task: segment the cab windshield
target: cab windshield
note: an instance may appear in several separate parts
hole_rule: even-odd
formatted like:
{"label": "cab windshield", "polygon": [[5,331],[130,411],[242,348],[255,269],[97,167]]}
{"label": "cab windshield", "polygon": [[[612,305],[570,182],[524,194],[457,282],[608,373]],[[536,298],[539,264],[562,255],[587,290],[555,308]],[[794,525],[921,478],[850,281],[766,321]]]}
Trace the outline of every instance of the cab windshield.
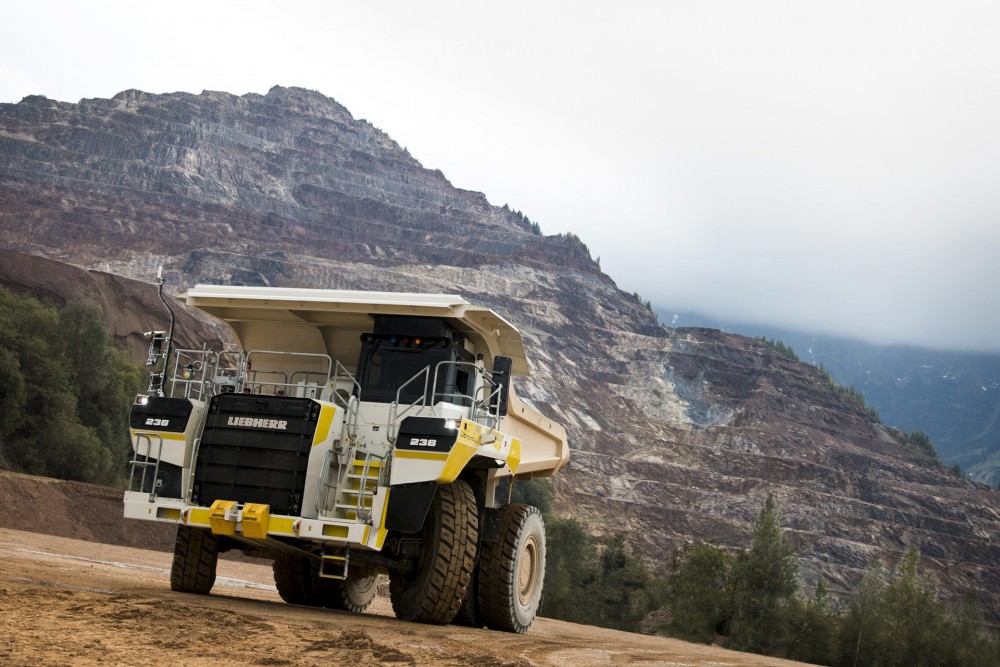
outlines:
{"label": "cab windshield", "polygon": [[[411,404],[424,398],[429,404],[441,400],[462,404],[470,400],[471,384],[468,372],[453,364],[437,365],[441,362],[467,361],[468,353],[455,347],[448,338],[421,339],[403,336],[367,335],[363,340],[358,378],[360,386],[360,400],[376,402],[391,402],[397,400],[397,392],[400,403]],[[429,396],[435,385],[435,378],[430,376],[437,367],[436,397]],[[431,368],[427,375],[405,384],[427,368]],[[400,388],[406,385],[400,394]]]}

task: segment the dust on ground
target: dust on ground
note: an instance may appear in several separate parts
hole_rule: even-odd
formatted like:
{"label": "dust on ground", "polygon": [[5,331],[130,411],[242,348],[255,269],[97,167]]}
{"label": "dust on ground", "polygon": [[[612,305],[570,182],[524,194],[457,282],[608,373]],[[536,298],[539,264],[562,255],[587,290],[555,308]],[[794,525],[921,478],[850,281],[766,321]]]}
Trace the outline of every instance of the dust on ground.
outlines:
{"label": "dust on ground", "polygon": [[[92,539],[96,529],[83,527],[96,522],[107,535],[120,535],[149,522],[130,521],[120,527],[121,493],[111,490],[92,491],[88,497],[78,498],[76,492],[89,486],[0,473],[0,506],[0,534],[0,664],[21,667],[51,665],[297,666],[343,664],[362,666],[423,665],[493,667],[593,667],[611,665],[718,667],[781,666],[801,664],[658,637],[627,633],[539,618],[525,636],[456,626],[429,626],[395,620],[388,600],[379,596],[367,614],[359,614],[284,604],[274,588],[270,564],[264,561],[220,559],[216,585],[208,596],[172,592],[169,585],[170,552],[56,536],[80,531]],[[28,523],[51,534],[14,529],[10,523]],[[18,504],[23,511],[15,521],[8,510]],[[162,547],[162,537],[153,535],[154,547]]]}

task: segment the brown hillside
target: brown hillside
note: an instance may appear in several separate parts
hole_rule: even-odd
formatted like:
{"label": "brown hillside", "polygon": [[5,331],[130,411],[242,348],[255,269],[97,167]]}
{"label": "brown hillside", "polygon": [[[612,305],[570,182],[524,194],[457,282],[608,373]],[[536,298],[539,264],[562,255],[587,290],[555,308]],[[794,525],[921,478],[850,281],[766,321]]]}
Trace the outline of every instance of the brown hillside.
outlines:
{"label": "brown hillside", "polygon": [[176,529],[172,526],[142,521],[127,521],[123,518],[122,503],[122,491],[90,484],[26,475],[0,470],[0,527],[100,543],[159,550],[173,550]]}
{"label": "brown hillside", "polygon": [[[154,329],[167,329],[170,318],[158,297],[157,286],[98,271],[89,271],[61,262],[0,248],[0,284],[15,293],[29,295],[63,305],[76,298],[92,301],[101,307],[116,345],[121,349],[127,349],[137,361],[145,360],[148,343],[141,334]],[[178,344],[187,347],[200,347],[203,341],[217,348],[222,346],[221,329],[207,322],[206,318],[193,315],[174,299],[168,297],[176,317],[175,338]]]}

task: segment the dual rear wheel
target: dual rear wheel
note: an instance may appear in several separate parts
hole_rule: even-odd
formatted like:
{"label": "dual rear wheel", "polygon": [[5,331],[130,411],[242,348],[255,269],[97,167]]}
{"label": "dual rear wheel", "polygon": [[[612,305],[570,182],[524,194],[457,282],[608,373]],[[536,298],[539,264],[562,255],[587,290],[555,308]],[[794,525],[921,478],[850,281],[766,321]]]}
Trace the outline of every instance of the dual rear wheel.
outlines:
{"label": "dual rear wheel", "polygon": [[[474,592],[478,605],[478,620],[473,616],[472,625],[484,625],[489,628],[508,632],[523,633],[529,629],[537,613],[540,604],[544,581],[546,544],[543,519],[538,509],[529,505],[513,504],[502,507],[498,541],[483,543],[476,577],[478,584]],[[466,608],[472,607],[467,601]]]}
{"label": "dual rear wheel", "polygon": [[475,497],[469,485],[461,480],[439,487],[421,534],[421,549],[417,565],[408,572],[393,572],[390,576],[390,594],[397,617],[404,620],[441,624],[453,622],[464,625],[518,633],[527,632],[537,614],[543,589],[546,545],[543,520],[538,509],[530,505],[514,504],[502,507],[498,541],[484,541],[476,554],[479,525]]}

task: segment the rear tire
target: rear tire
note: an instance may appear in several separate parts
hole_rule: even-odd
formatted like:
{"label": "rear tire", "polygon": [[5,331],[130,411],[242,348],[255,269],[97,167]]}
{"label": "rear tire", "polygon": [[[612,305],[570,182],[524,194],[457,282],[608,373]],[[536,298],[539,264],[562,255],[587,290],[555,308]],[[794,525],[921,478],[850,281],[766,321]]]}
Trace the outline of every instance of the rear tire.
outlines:
{"label": "rear tire", "polygon": [[199,594],[208,594],[214,585],[219,551],[219,538],[209,530],[180,525],[178,527],[171,570],[171,591]]}
{"label": "rear tire", "polygon": [[275,585],[281,597],[286,603],[349,611],[359,613],[365,611],[377,594],[377,575],[369,573],[367,568],[361,567],[350,570],[347,579],[339,579],[319,577],[319,559],[304,556],[300,557],[283,555],[275,559],[273,566]]}
{"label": "rear tire", "polygon": [[439,486],[420,533],[422,542],[416,567],[409,572],[391,571],[390,576],[390,595],[394,611],[398,619],[433,624],[447,624],[454,618],[467,594],[475,562],[479,526],[476,501],[471,487],[461,479],[450,484]]}
{"label": "rear tire", "polygon": [[482,628],[484,624],[480,610],[479,600],[478,585],[480,574],[480,568],[478,562],[472,574],[465,598],[452,623],[458,625],[475,628]]}
{"label": "rear tire", "polygon": [[312,575],[313,567],[308,557],[281,555],[275,559],[272,566],[276,588],[280,596],[286,603],[310,606],[319,606],[319,600],[313,586]]}
{"label": "rear tire", "polygon": [[344,610],[359,613],[364,612],[370,605],[376,596],[377,592],[377,574],[369,574],[367,568],[350,569],[346,580],[319,577],[318,568],[312,571],[312,583],[319,604],[330,609]]}
{"label": "rear tire", "polygon": [[546,543],[543,520],[538,509],[530,505],[512,504],[502,508],[499,539],[495,542],[483,542],[480,564],[479,604],[483,620],[488,628],[517,633],[525,633],[534,620],[540,603],[544,581]]}

